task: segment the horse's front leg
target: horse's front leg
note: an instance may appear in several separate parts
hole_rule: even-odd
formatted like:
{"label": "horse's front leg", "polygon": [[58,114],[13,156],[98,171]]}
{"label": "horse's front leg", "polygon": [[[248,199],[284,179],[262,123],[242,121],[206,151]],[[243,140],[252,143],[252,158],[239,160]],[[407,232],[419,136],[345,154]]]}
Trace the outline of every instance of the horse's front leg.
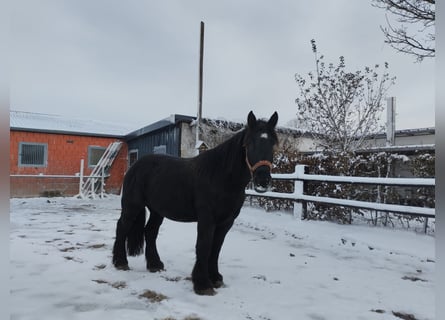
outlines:
{"label": "horse's front leg", "polygon": [[234,219],[216,227],[213,240],[212,248],[209,259],[209,276],[214,288],[218,288],[224,285],[223,276],[219,273],[218,266],[218,260],[219,256],[225,237],[227,233],[233,225]]}
{"label": "horse's front leg", "polygon": [[192,280],[194,288],[195,293],[201,295],[212,295],[216,294],[209,276],[209,261],[215,229],[215,225],[207,221],[198,221],[198,232],[196,246],[196,260],[195,265],[192,272]]}

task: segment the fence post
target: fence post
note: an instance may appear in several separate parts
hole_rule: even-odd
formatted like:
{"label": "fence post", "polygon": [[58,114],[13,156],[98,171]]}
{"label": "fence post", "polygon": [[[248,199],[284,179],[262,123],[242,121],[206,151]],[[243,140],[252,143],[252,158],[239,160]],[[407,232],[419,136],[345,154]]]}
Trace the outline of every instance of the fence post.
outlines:
{"label": "fence post", "polygon": [[82,192],[83,185],[84,173],[84,159],[81,159],[80,163],[80,167],[79,184],[79,194],[81,198],[84,198],[84,196]]}
{"label": "fence post", "polygon": [[104,194],[105,180],[105,167],[102,167],[101,174],[101,192],[100,197],[101,199],[104,198]]}
{"label": "fence post", "polygon": [[[294,195],[295,199],[299,199],[302,194],[303,196],[304,188],[304,180],[301,179],[305,172],[305,165],[296,165],[295,170],[296,178],[294,182]],[[294,203],[293,214],[296,219],[299,215],[301,219],[304,219],[306,215],[306,203],[304,203],[300,200],[301,201],[294,201]]]}
{"label": "fence post", "polygon": [[95,199],[95,184],[97,180],[97,178],[93,178],[91,184],[91,195],[92,199]]}

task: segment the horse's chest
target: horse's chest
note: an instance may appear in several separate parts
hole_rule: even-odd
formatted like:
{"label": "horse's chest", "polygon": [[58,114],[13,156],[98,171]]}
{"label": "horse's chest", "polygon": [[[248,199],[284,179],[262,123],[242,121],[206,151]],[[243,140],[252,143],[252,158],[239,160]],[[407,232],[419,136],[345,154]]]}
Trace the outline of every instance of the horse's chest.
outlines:
{"label": "horse's chest", "polygon": [[230,215],[231,216],[239,211],[244,201],[244,194],[235,193],[222,193],[215,199],[214,208],[218,215],[222,216],[226,216]]}

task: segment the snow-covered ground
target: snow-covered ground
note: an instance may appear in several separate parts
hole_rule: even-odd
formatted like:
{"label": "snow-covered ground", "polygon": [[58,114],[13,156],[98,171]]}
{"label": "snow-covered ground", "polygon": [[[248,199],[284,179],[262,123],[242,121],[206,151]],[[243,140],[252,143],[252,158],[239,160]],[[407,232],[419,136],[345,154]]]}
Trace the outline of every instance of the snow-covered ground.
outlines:
{"label": "snow-covered ground", "polygon": [[296,319],[322,320],[373,319],[434,319],[435,309],[434,272],[435,268],[434,237],[408,230],[351,225],[347,226],[331,223],[299,220],[286,213],[270,213],[246,207],[227,236],[221,253],[220,270],[224,277],[226,286],[217,290],[217,295],[211,297],[194,295],[189,277],[193,266],[196,224],[179,223],[165,220],[158,239],[158,248],[167,271],[152,274],[146,271],[143,256],[129,258],[130,271],[116,271],[110,261],[116,222],[119,216],[120,201],[118,197],[111,196],[105,199],[87,200],[59,198],[11,199],[10,261],[11,265],[11,319],[37,319],[42,320],[59,319],[158,319],[162,320],[223,319],[269,320]]}

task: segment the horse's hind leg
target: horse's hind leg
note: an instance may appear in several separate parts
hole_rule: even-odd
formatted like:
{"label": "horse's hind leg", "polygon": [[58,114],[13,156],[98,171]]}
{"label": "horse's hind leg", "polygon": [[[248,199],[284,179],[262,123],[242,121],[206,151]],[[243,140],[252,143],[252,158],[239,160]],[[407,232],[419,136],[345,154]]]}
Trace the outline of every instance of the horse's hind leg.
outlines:
{"label": "horse's hind leg", "polygon": [[123,205],[121,215],[117,223],[116,233],[116,237],[113,249],[113,263],[116,268],[122,270],[129,270],[127,257],[127,253],[132,256],[140,254],[143,250],[144,238],[145,212],[145,207]]}
{"label": "horse's hind leg", "polygon": [[113,263],[116,268],[120,270],[129,270],[128,262],[126,252],[126,237],[128,233],[131,228],[129,221],[125,221],[125,218],[121,215],[117,223],[116,233],[116,237],[115,242],[113,248]]}
{"label": "horse's hind leg", "polygon": [[156,272],[164,270],[164,265],[159,256],[156,245],[156,241],[158,234],[160,226],[163,221],[163,217],[154,211],[150,211],[150,216],[147,224],[145,228],[145,235],[146,247],[145,252],[147,269],[151,272]]}

